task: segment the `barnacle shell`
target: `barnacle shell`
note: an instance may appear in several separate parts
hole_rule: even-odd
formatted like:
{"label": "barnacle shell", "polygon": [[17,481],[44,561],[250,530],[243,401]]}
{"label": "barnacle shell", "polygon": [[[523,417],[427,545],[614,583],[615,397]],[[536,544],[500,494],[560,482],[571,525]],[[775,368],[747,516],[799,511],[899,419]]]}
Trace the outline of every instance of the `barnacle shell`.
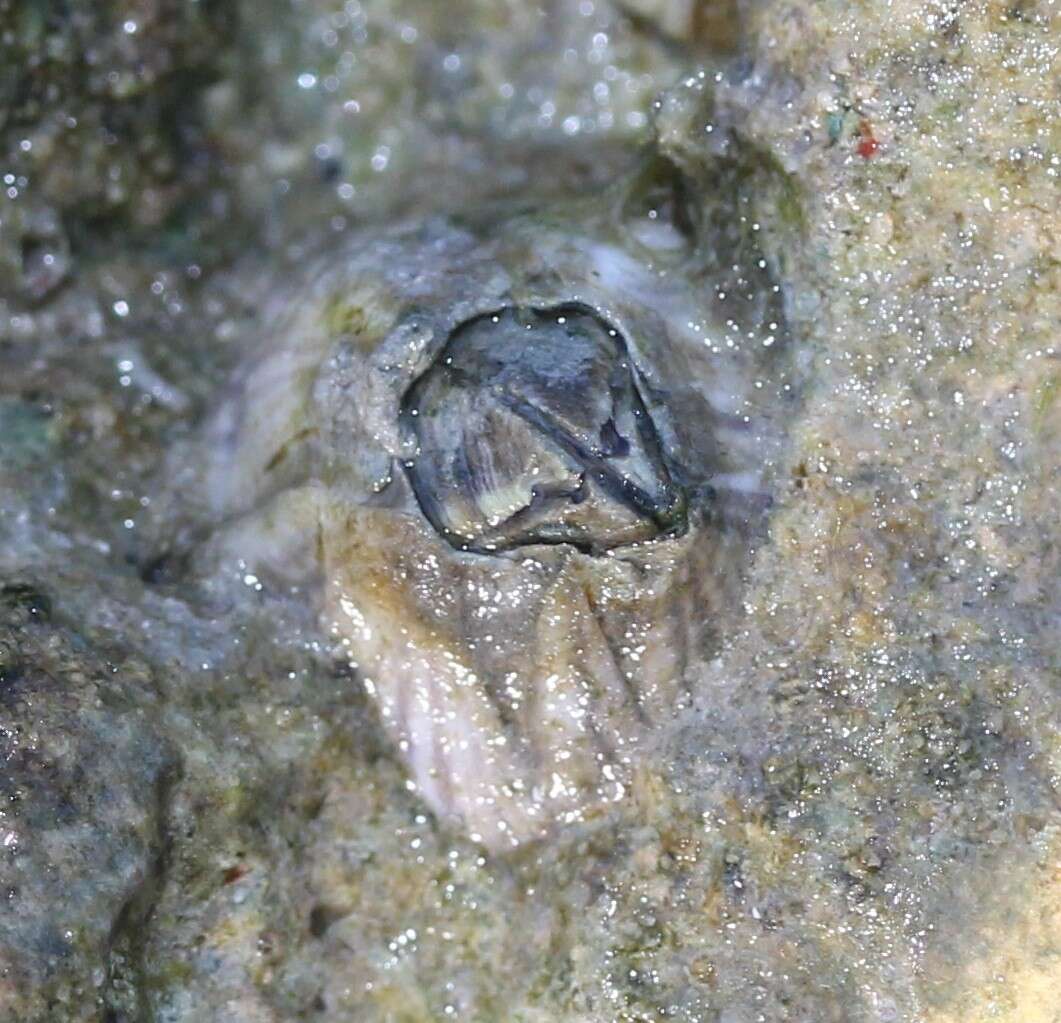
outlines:
{"label": "barnacle shell", "polygon": [[621,798],[641,749],[697,695],[697,665],[710,655],[736,618],[741,573],[761,515],[762,469],[777,449],[785,410],[763,400],[752,385],[767,356],[705,337],[700,282],[690,275],[661,273],[593,226],[518,218],[479,231],[439,220],[361,236],[311,268],[301,289],[280,289],[262,313],[270,331],[252,347],[229,401],[218,411],[194,462],[216,531],[202,554],[204,565],[237,559],[316,595],[323,623],[346,650],[430,807],[491,846],[519,843]]}

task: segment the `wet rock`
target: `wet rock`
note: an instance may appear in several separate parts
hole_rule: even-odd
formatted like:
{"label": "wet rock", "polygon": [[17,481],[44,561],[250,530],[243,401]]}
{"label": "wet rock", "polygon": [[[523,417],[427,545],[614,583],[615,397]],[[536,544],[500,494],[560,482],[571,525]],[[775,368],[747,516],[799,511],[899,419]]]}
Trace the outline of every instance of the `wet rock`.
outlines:
{"label": "wet rock", "polygon": [[53,615],[53,600],[35,584],[20,580],[0,586],[0,745],[4,768],[0,784],[0,888],[5,908],[0,927],[0,1010],[6,1018],[28,1021],[101,1019],[108,1011],[130,1019],[140,1012],[139,973],[144,928],[161,881],[167,842],[164,823],[167,794],[177,771],[177,758],[143,703],[151,682],[140,667],[114,662],[104,652],[81,649]]}
{"label": "wet rock", "polygon": [[[30,822],[3,866],[32,896],[28,913],[3,918],[4,1012],[17,1018],[308,1019],[746,1020],[884,1023],[1053,1020],[1058,940],[1057,546],[1056,161],[1049,148],[1054,29],[1048,4],[740,4],[740,58],[720,64],[689,35],[688,13],[724,16],[730,5],[632,2],[618,15],[608,4],[556,3],[548,20],[527,4],[400,5],[260,5],[240,37],[246,75],[210,87],[204,111],[233,171],[240,205],[266,226],[252,237],[211,203],[148,251],[62,267],[60,197],[34,207],[16,176],[17,242],[6,254],[27,285],[0,338],[0,547],[11,623],[0,640],[0,707]],[[632,346],[683,331],[703,362],[672,360],[669,394],[651,412],[662,441],[715,471],[769,460],[772,505],[696,503],[755,524],[718,593],[715,558],[692,562],[711,517],[666,542],[716,602],[722,630],[691,646],[679,699],[665,688],[607,798],[512,848],[439,813],[447,795],[417,784],[406,736],[387,723],[379,660],[355,631],[383,623],[394,668],[416,650],[441,651],[439,615],[460,653],[502,666],[527,629],[483,627],[506,556],[456,550],[422,514],[408,485],[397,409],[436,351],[417,347],[440,295],[481,295],[490,278],[465,275],[484,239],[530,207],[532,228],[505,258],[525,288],[434,322],[434,343],[489,308],[549,308],[581,268],[602,273],[593,308]],[[618,600],[591,619],[569,574],[540,650],[568,652],[564,670],[606,647],[593,632],[626,613]],[[247,410],[193,466],[213,477],[172,475],[171,488],[198,507],[191,523],[158,495],[159,465],[234,408]],[[488,738],[542,734],[513,713],[533,686],[476,690]],[[320,617],[321,575],[297,522],[329,526],[336,632]],[[381,389],[366,421],[366,344],[392,328],[397,305],[403,330],[372,370]],[[450,217],[402,240],[364,221],[419,215],[443,204]],[[363,517],[320,518],[320,504],[283,501],[309,480]],[[109,204],[88,144],[84,173],[116,226],[134,214],[132,197]],[[592,767],[598,741],[631,734],[630,700],[580,749]],[[649,302],[671,310],[663,330],[630,329],[629,309]],[[242,262],[211,275],[223,253],[197,242],[222,224]],[[762,451],[756,421],[773,408],[786,443]],[[378,616],[358,626],[337,600],[345,588]],[[654,112],[658,144],[642,157],[656,90],[678,80]],[[334,283],[353,268],[374,282],[368,293]],[[193,186],[197,145],[172,150]],[[713,259],[705,276],[689,269],[705,236]],[[73,940],[46,930],[71,905]],[[578,570],[593,579],[611,559],[590,553]],[[183,770],[167,790],[168,747],[179,749]],[[706,417],[694,384],[719,380]],[[674,280],[686,277],[696,301],[674,304]],[[581,240],[563,260],[543,236]],[[159,169],[128,168],[148,191]]]}
{"label": "wet rock", "polygon": [[164,2],[134,7],[121,3],[72,2],[60,6],[34,2],[0,4],[0,217],[4,224],[0,253],[4,291],[15,299],[38,304],[63,284],[71,270],[71,245],[84,245],[87,231],[108,227],[134,234],[159,227],[206,184],[211,169],[198,101],[207,83],[218,74],[236,22],[225,5]]}

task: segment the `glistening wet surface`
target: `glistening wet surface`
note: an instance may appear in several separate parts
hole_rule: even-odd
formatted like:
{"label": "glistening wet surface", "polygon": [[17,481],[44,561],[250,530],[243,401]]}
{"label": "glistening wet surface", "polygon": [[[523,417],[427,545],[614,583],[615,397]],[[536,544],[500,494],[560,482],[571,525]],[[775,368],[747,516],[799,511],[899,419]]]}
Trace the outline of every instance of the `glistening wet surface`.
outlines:
{"label": "glistening wet surface", "polygon": [[1051,4],[625,3],[248,3],[130,12],[105,0],[64,13],[0,5],[0,714],[0,892],[0,1016],[29,1021],[695,1020],[710,1023],[1055,1023],[1061,925],[1058,879],[1058,358],[1056,13]]}

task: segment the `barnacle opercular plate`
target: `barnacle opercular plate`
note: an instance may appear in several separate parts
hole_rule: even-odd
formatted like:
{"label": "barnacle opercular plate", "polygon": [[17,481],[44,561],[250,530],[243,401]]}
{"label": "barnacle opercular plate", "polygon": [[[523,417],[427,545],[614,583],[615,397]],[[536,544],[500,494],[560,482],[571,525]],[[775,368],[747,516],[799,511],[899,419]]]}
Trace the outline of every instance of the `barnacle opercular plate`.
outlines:
{"label": "barnacle opercular plate", "polygon": [[510,307],[476,317],[457,328],[429,370],[415,382],[402,404],[403,425],[416,437],[417,451],[406,467],[422,510],[438,531],[458,548],[495,553],[523,545],[566,543],[593,554],[685,529],[685,494],[672,475],[653,421],[638,390],[635,371],[620,333],[584,306],[568,304],[544,310]]}

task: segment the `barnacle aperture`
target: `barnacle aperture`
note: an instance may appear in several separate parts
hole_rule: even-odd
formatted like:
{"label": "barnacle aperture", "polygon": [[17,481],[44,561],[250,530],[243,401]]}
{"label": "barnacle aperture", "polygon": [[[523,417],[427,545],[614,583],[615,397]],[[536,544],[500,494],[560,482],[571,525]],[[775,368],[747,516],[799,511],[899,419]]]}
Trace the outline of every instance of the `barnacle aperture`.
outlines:
{"label": "barnacle aperture", "polygon": [[402,406],[403,427],[415,438],[416,454],[405,465],[419,503],[432,525],[456,548],[495,553],[523,545],[567,543],[591,554],[685,530],[687,499],[663,450],[656,427],[639,390],[637,374],[622,335],[587,307],[570,304],[540,310],[510,307],[466,321],[453,332],[433,364],[409,389]]}

